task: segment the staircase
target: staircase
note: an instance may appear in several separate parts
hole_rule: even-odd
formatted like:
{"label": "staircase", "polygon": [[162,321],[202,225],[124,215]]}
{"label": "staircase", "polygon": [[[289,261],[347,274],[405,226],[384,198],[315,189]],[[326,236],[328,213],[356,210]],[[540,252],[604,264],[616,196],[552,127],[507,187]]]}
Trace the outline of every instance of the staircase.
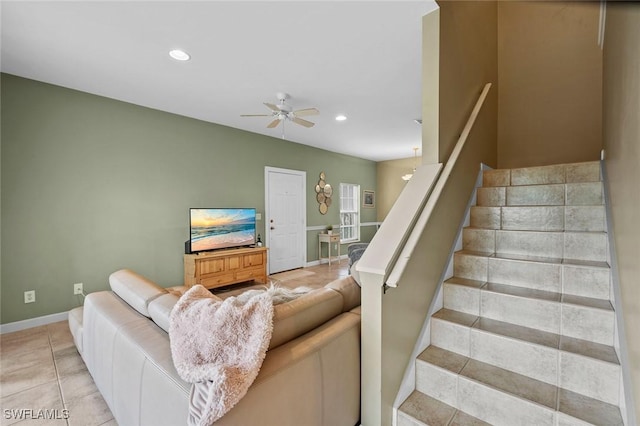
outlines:
{"label": "staircase", "polygon": [[463,250],[454,253],[454,276],[445,282],[443,291],[444,307],[431,317],[431,345],[416,358],[416,389],[399,408],[397,426],[418,425],[623,425],[619,404],[621,392],[621,368],[614,348],[615,316],[610,298],[611,286],[603,193],[599,162],[590,162],[530,168],[484,171],[482,187],[477,189],[477,205],[470,208],[470,226],[463,229]]}

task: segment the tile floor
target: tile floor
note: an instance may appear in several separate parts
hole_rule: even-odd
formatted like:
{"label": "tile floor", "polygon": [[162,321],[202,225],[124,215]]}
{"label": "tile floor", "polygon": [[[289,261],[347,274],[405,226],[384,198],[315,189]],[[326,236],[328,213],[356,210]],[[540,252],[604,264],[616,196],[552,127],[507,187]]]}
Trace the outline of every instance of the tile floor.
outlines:
{"label": "tile floor", "polygon": [[[36,425],[40,426],[59,425],[84,426],[113,425],[117,424],[92,379],[75,347],[67,322],[63,321],[47,325],[0,335],[0,425],[18,424],[22,426]],[[281,284],[290,287],[304,286],[320,287],[333,280],[348,275],[347,260],[343,260],[339,263],[327,264],[304,268],[305,271],[314,273],[298,278],[282,281]],[[225,296],[229,296],[240,291],[240,288],[231,288]]]}

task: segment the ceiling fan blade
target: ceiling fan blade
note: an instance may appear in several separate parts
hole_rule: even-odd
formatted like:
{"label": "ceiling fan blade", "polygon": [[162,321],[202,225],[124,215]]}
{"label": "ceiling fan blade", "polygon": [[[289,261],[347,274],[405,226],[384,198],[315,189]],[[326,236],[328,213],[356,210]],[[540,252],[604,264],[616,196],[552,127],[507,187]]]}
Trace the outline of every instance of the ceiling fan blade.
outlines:
{"label": "ceiling fan blade", "polygon": [[266,102],[263,104],[272,110],[278,112],[280,111],[280,107],[279,109],[276,105],[269,103]]}
{"label": "ceiling fan blade", "polygon": [[316,115],[320,113],[318,109],[314,108],[309,108],[305,109],[297,110],[293,112],[296,116],[301,117],[299,116]]}
{"label": "ceiling fan blade", "polygon": [[295,118],[292,118],[292,121],[307,128],[312,127],[316,124],[314,123],[297,117],[293,117]]}
{"label": "ceiling fan blade", "polygon": [[271,116],[271,114],[242,114],[241,117],[267,117]]}
{"label": "ceiling fan blade", "polygon": [[281,120],[278,118],[277,118],[271,122],[267,126],[267,128],[273,128],[277,127]]}

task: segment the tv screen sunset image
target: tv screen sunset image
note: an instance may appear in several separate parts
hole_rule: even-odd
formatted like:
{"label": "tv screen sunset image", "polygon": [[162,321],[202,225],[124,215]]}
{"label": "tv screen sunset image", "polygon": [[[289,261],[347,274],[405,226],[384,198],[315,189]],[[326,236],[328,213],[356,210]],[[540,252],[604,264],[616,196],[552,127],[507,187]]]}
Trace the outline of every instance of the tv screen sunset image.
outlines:
{"label": "tv screen sunset image", "polygon": [[190,214],[191,236],[191,249],[193,252],[211,250],[222,248],[251,245],[255,243],[255,209],[191,209]]}

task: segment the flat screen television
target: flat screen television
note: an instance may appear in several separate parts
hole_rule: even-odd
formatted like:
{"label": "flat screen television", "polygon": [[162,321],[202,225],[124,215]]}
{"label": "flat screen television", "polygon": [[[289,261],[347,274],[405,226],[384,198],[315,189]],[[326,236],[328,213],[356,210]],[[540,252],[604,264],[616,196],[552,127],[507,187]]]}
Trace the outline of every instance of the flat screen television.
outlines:
{"label": "flat screen television", "polygon": [[241,247],[254,245],[256,240],[256,210],[252,208],[190,208],[190,247],[192,253],[219,249]]}

